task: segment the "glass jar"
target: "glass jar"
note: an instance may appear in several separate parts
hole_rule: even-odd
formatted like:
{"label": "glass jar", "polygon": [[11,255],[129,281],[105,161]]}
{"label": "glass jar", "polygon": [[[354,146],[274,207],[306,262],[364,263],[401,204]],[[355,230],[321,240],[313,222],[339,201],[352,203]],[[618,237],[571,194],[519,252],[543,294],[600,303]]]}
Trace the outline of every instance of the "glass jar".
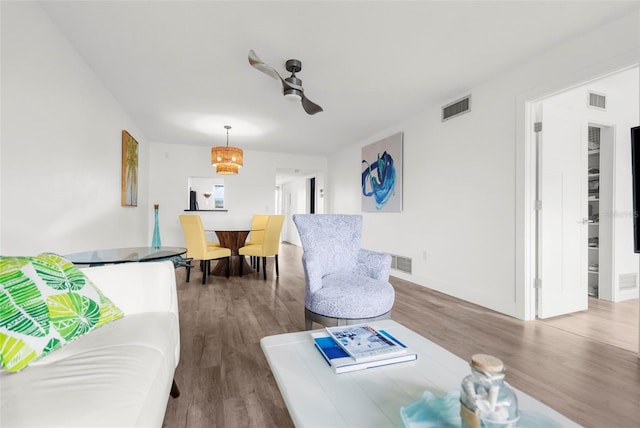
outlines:
{"label": "glass jar", "polygon": [[471,373],[462,380],[460,398],[460,411],[463,428],[509,428],[516,427],[519,417],[517,398],[513,390],[504,379],[505,375],[504,363],[499,359],[485,354],[477,354],[472,356],[470,363]]}

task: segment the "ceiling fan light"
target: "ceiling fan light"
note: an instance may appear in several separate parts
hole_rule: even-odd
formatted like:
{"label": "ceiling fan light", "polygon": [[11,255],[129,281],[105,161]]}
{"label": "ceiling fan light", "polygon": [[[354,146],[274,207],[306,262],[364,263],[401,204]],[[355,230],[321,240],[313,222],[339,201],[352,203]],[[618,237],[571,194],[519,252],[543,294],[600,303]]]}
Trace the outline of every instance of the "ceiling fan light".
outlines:
{"label": "ceiling fan light", "polygon": [[248,56],[249,64],[253,67],[276,80],[280,80],[282,84],[283,94],[286,99],[292,101],[300,101],[306,114],[313,115],[324,110],[320,106],[314,103],[304,96],[302,84],[302,80],[296,77],[296,73],[300,72],[302,68],[302,62],[296,59],[291,59],[287,60],[285,65],[288,72],[292,72],[291,76],[284,78],[272,67],[260,60],[254,51],[250,50]]}
{"label": "ceiling fan light", "polygon": [[283,91],[284,96],[287,100],[300,102],[302,95],[301,91],[291,88]]}

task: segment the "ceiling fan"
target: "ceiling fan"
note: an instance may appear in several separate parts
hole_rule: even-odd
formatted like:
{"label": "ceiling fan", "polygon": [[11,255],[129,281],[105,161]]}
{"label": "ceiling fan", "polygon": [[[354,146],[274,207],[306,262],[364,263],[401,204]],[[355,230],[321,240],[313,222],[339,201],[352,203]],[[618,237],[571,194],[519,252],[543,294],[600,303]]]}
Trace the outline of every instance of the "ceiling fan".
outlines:
{"label": "ceiling fan", "polygon": [[291,72],[291,76],[283,79],[275,69],[261,61],[254,51],[250,49],[248,56],[250,65],[273,78],[282,82],[283,95],[286,97],[292,97],[295,99],[300,99],[304,110],[310,115],[323,111],[323,108],[309,100],[304,94],[304,90],[302,86],[302,81],[294,75],[301,70],[301,61],[294,59],[287,60],[285,64],[287,71]]}

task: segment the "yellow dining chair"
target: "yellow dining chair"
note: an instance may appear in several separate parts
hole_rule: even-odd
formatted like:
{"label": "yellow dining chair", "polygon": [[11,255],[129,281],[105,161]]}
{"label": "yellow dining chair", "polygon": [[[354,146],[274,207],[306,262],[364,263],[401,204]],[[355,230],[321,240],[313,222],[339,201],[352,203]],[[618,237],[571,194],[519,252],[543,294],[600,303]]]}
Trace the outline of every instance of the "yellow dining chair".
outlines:
{"label": "yellow dining chair", "polygon": [[[196,215],[179,215],[180,220],[187,248],[187,258],[201,261],[202,271],[203,271],[202,284],[205,284],[207,275],[210,271],[210,261],[216,259],[227,258],[227,263],[226,275],[228,279],[229,277],[231,249],[218,246],[213,247],[208,244],[200,216]],[[189,282],[190,272],[190,265],[187,269],[187,282]]]}
{"label": "yellow dining chair", "polygon": [[[280,236],[285,216],[283,215],[270,215],[267,224],[264,234],[263,244],[252,244],[241,247],[238,252],[241,256],[251,256],[259,258],[262,258],[262,263],[264,279],[266,280],[266,257],[275,256],[275,262],[276,276],[279,276],[278,255],[280,240]],[[241,263],[240,275],[243,275],[242,269],[243,263]],[[259,259],[257,262],[259,267]]]}
{"label": "yellow dining chair", "polygon": [[[262,214],[258,214],[253,216],[251,226],[251,231],[249,236],[249,240],[245,242],[245,246],[252,245],[261,245],[264,240],[264,235],[267,224],[270,215]],[[256,268],[256,262],[257,258],[253,256],[250,256],[250,263],[253,268]],[[259,272],[259,263],[257,266]]]}

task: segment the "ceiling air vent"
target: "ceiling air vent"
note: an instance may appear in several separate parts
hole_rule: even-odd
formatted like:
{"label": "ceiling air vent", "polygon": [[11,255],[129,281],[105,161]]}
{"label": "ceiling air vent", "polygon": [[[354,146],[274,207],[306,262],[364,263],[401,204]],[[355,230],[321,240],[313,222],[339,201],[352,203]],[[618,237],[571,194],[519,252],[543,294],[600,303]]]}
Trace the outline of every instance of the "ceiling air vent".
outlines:
{"label": "ceiling air vent", "polygon": [[606,110],[606,96],[602,94],[600,94],[593,92],[589,92],[588,95],[589,95],[588,104],[591,107]]}
{"label": "ceiling air vent", "polygon": [[450,119],[469,112],[470,110],[470,103],[471,95],[462,98],[442,107],[442,120],[443,122]]}

